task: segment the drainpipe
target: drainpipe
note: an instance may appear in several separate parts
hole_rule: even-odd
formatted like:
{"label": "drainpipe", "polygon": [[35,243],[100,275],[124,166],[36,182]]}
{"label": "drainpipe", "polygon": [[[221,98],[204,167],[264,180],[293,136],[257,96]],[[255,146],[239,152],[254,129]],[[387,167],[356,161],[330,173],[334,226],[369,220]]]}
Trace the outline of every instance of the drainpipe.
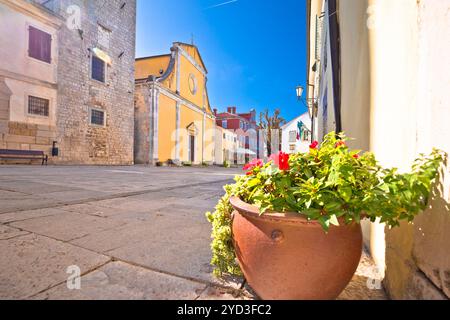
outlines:
{"label": "drainpipe", "polygon": [[341,51],[340,42],[340,32],[338,19],[337,6],[337,0],[328,0],[328,16],[330,37],[331,57],[332,64],[333,96],[334,110],[336,123],[336,127],[335,131],[338,133],[342,131],[341,112],[341,91],[340,76],[341,70],[340,49]]}

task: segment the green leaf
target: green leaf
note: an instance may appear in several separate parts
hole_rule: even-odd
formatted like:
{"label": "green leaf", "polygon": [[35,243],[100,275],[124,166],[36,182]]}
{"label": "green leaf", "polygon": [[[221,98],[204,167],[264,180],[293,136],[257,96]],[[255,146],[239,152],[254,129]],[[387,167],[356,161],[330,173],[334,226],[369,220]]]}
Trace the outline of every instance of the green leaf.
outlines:
{"label": "green leaf", "polygon": [[330,224],[330,220],[329,217],[325,216],[321,216],[318,220],[322,227],[326,232],[328,232]]}
{"label": "green leaf", "polygon": [[251,179],[251,180],[247,182],[247,186],[250,188],[251,188],[259,184],[260,184],[260,180],[258,178],[255,178]]}
{"label": "green leaf", "polygon": [[343,187],[338,187],[338,191],[340,195],[345,202],[349,202],[351,198],[352,194],[352,188],[349,186],[341,186]]}
{"label": "green leaf", "polygon": [[312,203],[312,199],[310,199],[306,201],[305,204],[306,208],[310,208],[310,207]]}
{"label": "green leaf", "polygon": [[333,211],[341,208],[342,204],[340,202],[334,201],[327,201],[325,204],[325,209],[328,211]]}
{"label": "green leaf", "polygon": [[330,220],[329,220],[332,225],[339,226],[339,223],[337,218],[336,215],[335,216],[334,214],[330,216]]}
{"label": "green leaf", "polygon": [[305,209],[307,210],[302,210],[301,213],[306,216],[309,220],[318,220],[318,219],[320,216],[320,210],[316,209]]}
{"label": "green leaf", "polygon": [[389,186],[386,184],[384,183],[380,185],[379,188],[381,191],[385,192],[389,192]]}

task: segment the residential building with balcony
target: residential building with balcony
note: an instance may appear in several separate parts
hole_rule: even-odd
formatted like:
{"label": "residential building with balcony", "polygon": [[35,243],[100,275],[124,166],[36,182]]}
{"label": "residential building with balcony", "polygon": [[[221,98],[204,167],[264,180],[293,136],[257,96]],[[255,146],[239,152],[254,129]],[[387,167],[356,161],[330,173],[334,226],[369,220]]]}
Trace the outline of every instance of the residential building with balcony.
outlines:
{"label": "residential building with balcony", "polygon": [[259,148],[259,139],[258,135],[259,133],[258,126],[256,122],[256,111],[253,109],[246,113],[237,113],[237,109],[235,106],[227,107],[227,112],[218,113],[216,108],[214,111],[216,116],[216,125],[228,130],[232,130],[237,136],[238,145],[237,150],[237,154],[235,158],[235,164],[241,164],[246,163],[257,156]]}

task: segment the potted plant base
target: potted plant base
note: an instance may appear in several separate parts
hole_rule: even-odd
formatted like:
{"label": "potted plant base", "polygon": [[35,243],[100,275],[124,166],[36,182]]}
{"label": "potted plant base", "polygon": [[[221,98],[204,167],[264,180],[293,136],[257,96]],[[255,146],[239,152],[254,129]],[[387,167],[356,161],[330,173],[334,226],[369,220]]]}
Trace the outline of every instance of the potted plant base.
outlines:
{"label": "potted plant base", "polygon": [[232,229],[234,246],[241,270],[249,284],[259,297],[266,300],[285,299],[335,299],[347,286],[356,270],[360,260],[362,251],[362,234],[360,225],[355,223],[349,225],[331,226],[328,233],[324,232],[320,224],[316,221],[309,221],[297,213],[266,213],[260,216],[258,207],[246,203],[235,197],[231,197],[230,202],[234,209]]}

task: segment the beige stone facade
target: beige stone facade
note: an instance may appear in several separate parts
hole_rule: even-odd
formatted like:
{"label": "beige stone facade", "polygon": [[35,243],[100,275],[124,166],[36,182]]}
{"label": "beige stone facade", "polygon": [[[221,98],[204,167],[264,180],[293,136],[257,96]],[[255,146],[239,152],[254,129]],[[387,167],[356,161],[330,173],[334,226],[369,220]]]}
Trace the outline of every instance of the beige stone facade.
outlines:
{"label": "beige stone facade", "polygon": [[[64,164],[106,164],[119,165],[133,163],[133,147],[134,113],[133,105],[136,10],[136,0],[126,1],[112,0],[108,1],[54,0],[49,1],[1,0],[0,5],[0,57],[0,148],[41,150],[50,156],[49,163]],[[50,61],[41,61],[30,57],[30,25],[51,40]],[[30,114],[30,96],[38,97],[37,104],[45,102],[47,111],[40,115]],[[51,157],[53,142],[58,149],[58,156]]]}
{"label": "beige stone facade", "polygon": [[[37,150],[42,150],[49,155],[53,140],[56,136],[57,81],[58,48],[58,33],[63,23],[63,19],[26,1],[12,1],[0,0],[0,7],[0,58],[0,149]],[[43,31],[52,38],[50,55],[52,60],[48,63],[38,60],[28,54],[29,28],[35,28]],[[48,116],[43,116],[30,113],[28,107],[29,95],[48,100]]]}

